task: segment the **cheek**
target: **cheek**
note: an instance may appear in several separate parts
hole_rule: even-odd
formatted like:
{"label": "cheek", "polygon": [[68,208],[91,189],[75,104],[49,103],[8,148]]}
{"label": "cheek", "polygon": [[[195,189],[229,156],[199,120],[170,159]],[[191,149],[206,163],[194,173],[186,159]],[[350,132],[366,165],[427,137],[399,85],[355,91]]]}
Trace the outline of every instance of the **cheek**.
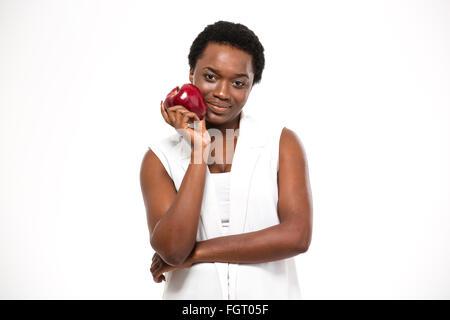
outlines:
{"label": "cheek", "polygon": [[194,78],[194,85],[196,85],[200,90],[204,96],[208,95],[210,92],[214,90],[216,84],[208,82],[202,78],[200,77],[196,78]]}
{"label": "cheek", "polygon": [[248,97],[249,93],[249,91],[247,90],[236,90],[236,91],[234,95],[233,94],[235,101],[239,101],[241,104],[245,103]]}

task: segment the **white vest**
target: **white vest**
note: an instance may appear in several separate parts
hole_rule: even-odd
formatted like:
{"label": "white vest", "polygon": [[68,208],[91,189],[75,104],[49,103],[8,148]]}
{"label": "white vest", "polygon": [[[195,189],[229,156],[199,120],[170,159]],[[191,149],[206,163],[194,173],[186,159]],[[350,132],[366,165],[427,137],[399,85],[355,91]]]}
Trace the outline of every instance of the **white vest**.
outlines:
{"label": "white vest", "polygon": [[[232,163],[230,189],[230,212],[229,235],[251,232],[270,227],[279,223],[277,208],[278,196],[277,174],[278,168],[279,140],[283,126],[278,123],[262,123],[242,111],[240,122],[239,135]],[[247,300],[301,299],[294,257],[265,263],[251,264],[213,263],[198,263],[189,268],[167,272],[163,299],[235,299]],[[178,191],[190,162],[191,149],[189,143],[176,132],[174,135],[150,144],[152,150],[159,158]],[[207,167],[204,192],[196,241],[201,241],[221,236],[221,220],[218,208],[214,182]]]}

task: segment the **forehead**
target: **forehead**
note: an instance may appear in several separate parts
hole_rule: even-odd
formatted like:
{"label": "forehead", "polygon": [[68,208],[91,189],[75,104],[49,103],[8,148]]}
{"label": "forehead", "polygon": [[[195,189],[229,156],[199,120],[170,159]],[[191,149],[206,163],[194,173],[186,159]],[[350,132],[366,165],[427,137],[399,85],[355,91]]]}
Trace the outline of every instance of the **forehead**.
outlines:
{"label": "forehead", "polygon": [[239,73],[246,73],[248,74],[253,73],[252,57],[249,53],[225,44],[209,43],[200,57],[197,62],[197,67],[203,68],[204,67],[211,67],[219,71],[224,74],[228,74],[233,75]]}

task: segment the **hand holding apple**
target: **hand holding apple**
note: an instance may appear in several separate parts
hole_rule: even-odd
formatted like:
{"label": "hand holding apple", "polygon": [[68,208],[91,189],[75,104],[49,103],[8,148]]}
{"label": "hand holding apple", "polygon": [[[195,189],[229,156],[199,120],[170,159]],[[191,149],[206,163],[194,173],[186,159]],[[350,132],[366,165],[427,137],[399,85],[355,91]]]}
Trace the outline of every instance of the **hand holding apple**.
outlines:
{"label": "hand holding apple", "polygon": [[172,90],[167,96],[164,102],[164,106],[166,110],[177,105],[182,105],[188,110],[196,114],[201,121],[206,114],[207,108],[206,102],[201,92],[195,85],[191,84],[184,84],[181,88],[177,87]]}
{"label": "hand holding apple", "polygon": [[[202,94],[198,88],[191,84],[184,84],[181,88],[177,87],[168,94],[164,102],[161,101],[161,112],[166,122],[172,126],[186,139],[190,142],[193,152],[195,149],[202,150],[210,145],[211,139],[206,129],[205,116],[207,108],[205,100]],[[194,130],[190,125],[193,121],[197,122],[197,126],[194,126]]]}
{"label": "hand holding apple", "polygon": [[[201,121],[195,113],[189,111],[184,107],[180,105],[176,105],[167,109],[165,107],[161,100],[161,113],[165,121],[170,125],[176,129],[178,133],[186,139],[190,143],[193,154],[196,150],[202,153],[205,149],[210,147],[211,139],[206,127],[205,117]],[[190,125],[191,121],[195,121],[193,129]]]}

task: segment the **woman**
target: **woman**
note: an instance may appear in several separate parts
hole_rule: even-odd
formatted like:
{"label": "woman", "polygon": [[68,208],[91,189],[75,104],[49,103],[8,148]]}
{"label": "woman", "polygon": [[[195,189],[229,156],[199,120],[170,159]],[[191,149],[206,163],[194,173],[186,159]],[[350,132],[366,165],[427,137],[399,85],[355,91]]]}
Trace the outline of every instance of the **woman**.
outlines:
{"label": "woman", "polygon": [[[163,299],[300,299],[300,293],[293,256],[307,251],[311,241],[312,225],[312,206],[306,158],[301,143],[294,132],[278,124],[260,122],[242,111],[253,86],[260,81],[264,65],[264,50],[257,36],[244,25],[220,21],[206,27],[193,42],[189,56],[189,81],[200,89],[208,105],[207,115],[200,121],[197,115],[178,105],[165,110],[161,102],[161,112],[165,121],[174,128],[185,132],[152,143],[143,160],[141,170],[141,186],[145,204],[151,244],[155,252],[150,268],[155,282],[166,281]],[[214,144],[221,133],[227,144]],[[193,122],[203,125],[196,131],[189,125]],[[193,159],[195,153],[208,156]]]}

